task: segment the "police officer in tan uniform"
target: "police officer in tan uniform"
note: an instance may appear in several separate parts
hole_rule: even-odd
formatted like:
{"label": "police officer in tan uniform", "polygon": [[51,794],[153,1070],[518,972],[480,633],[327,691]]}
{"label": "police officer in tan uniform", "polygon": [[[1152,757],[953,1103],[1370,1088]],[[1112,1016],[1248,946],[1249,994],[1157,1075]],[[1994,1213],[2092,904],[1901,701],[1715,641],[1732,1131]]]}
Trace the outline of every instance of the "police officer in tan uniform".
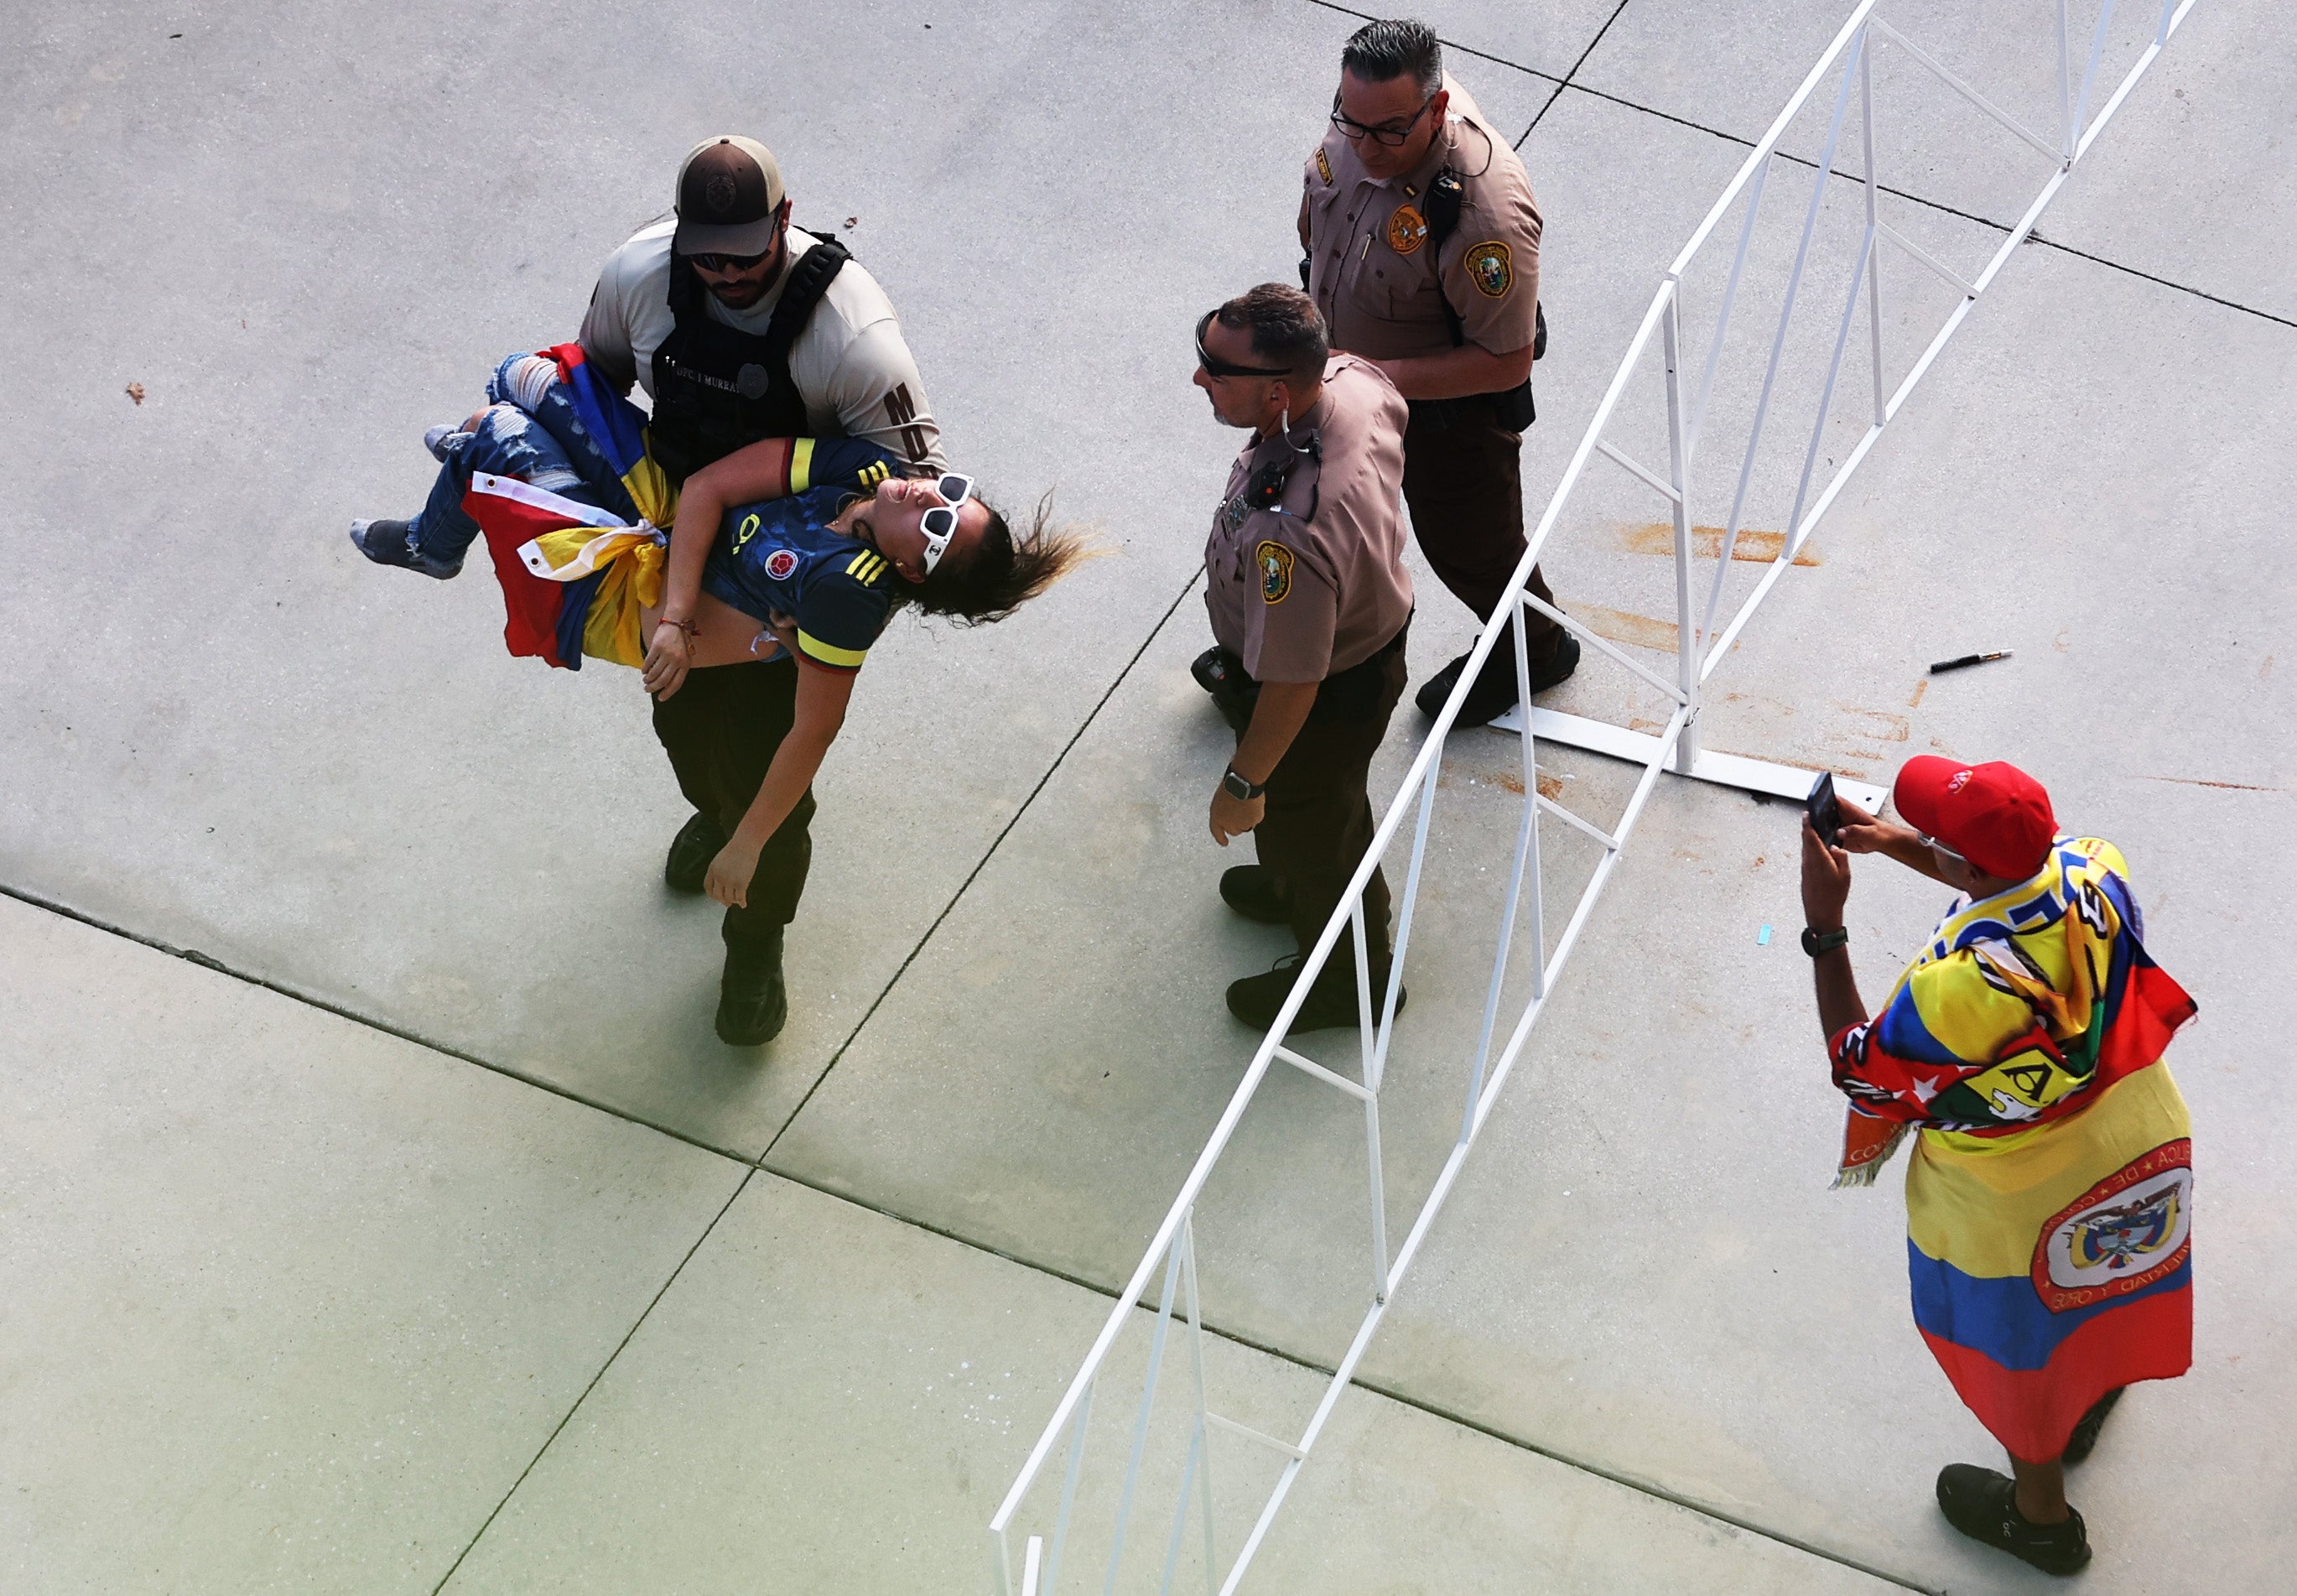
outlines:
{"label": "police officer in tan uniform", "polygon": [[[1542,221],[1521,161],[1460,86],[1445,76],[1435,34],[1418,21],[1370,22],[1347,40],[1329,130],[1307,163],[1299,226],[1305,284],[1329,325],[1333,346],[1374,361],[1410,402],[1403,489],[1420,548],[1442,582],[1481,619],[1492,615],[1524,549],[1519,433],[1534,419],[1529,380],[1540,338],[1538,263]],[[1578,642],[1545,615],[1526,608],[1527,666],[1533,692],[1565,679],[1578,662]],[[1504,635],[1464,703],[1459,725],[1482,725],[1517,701],[1512,637]],[[1416,702],[1432,717],[1450,695],[1466,662],[1462,654],[1423,686]],[[1553,597],[1535,568],[1528,587],[1544,602]]]}
{"label": "police officer in tan uniform", "polygon": [[[1305,293],[1271,283],[1229,301],[1198,324],[1197,383],[1220,421],[1253,432],[1232,470],[1206,546],[1206,604],[1217,646],[1214,696],[1240,730],[1236,753],[1210,800],[1210,830],[1219,844],[1252,831],[1260,862],[1224,872],[1222,898],[1247,918],[1289,926],[1303,955],[1321,934],[1374,834],[1367,771],[1406,681],[1404,648],[1413,605],[1399,505],[1407,407],[1388,380],[1368,360],[1331,353],[1322,319]],[[1352,937],[1345,937],[1290,1027],[1293,1032],[1358,1023]],[[1297,956],[1228,987],[1230,1009],[1256,1028],[1269,1027],[1294,985]],[[1365,891],[1366,938],[1375,1008],[1383,1000],[1390,972],[1389,893],[1377,870]]]}

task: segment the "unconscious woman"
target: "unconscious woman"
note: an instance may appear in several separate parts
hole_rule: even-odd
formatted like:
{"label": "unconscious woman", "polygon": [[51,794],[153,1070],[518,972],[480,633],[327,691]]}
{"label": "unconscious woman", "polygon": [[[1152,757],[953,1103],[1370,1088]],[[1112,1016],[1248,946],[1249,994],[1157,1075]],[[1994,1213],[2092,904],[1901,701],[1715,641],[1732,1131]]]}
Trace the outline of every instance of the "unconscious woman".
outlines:
{"label": "unconscious woman", "polygon": [[779,1032],[786,1015],[781,949],[809,870],[812,780],[842,725],[858,670],[894,611],[907,605],[967,625],[1001,620],[1070,570],[1085,552],[1075,534],[1047,528],[1044,511],[1019,535],[962,474],[903,478],[900,458],[860,440],[768,440],[736,451],[672,486],[645,449],[644,416],[595,380],[574,346],[506,361],[489,393],[497,402],[453,430],[435,429],[430,444],[446,469],[419,521],[432,521],[427,540],[416,522],[362,522],[352,539],[373,560],[451,576],[421,563],[447,517],[465,517],[486,536],[505,594],[510,649],[576,669],[585,656],[638,665],[654,702],[654,726],[694,813],[671,843],[664,876],[673,891],[703,892],[724,906],[725,964],[715,1028],[729,1045],[756,1046]]}

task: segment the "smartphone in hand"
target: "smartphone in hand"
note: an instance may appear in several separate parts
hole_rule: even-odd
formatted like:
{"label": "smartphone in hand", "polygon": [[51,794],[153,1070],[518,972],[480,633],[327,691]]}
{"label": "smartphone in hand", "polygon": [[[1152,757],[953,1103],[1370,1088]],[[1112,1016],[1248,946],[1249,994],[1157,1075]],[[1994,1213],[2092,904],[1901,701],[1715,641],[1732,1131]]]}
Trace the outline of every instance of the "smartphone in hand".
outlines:
{"label": "smartphone in hand", "polygon": [[1831,848],[1838,845],[1842,816],[1831,773],[1821,772],[1806,800],[1806,810],[1814,829],[1822,842]]}

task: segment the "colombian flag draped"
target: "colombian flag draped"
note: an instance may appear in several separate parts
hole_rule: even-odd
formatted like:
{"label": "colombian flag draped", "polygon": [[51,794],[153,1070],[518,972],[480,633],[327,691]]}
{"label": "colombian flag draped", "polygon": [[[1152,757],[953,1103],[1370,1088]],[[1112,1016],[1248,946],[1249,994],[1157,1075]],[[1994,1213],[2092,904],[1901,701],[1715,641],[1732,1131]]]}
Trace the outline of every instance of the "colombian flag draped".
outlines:
{"label": "colombian flag draped", "polygon": [[2120,854],[2099,838],[2060,839],[2031,881],[1949,915],[1873,1021],[1846,1029],[1831,1044],[1836,1082],[1852,1100],[1840,1184],[1866,1184],[1909,1128],[1920,1131],[1908,1169],[1909,1263],[1915,1324],[1962,1398],[2014,1456],[2038,1462],[2057,1457],[2079,1416],[2108,1390],[2142,1379],[2176,1377],[2190,1366],[2192,1179],[2188,1114],[2161,1057],[2169,1039],[2196,1011],[2191,998],[2145,953]]}

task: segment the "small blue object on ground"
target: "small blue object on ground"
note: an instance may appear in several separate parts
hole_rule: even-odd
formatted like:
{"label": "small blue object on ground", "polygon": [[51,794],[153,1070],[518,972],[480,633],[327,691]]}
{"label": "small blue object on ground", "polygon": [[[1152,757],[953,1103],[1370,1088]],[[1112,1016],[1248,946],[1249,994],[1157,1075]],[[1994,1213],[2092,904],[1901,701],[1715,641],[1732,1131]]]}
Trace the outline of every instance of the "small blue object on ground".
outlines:
{"label": "small blue object on ground", "polygon": [[1768,945],[1771,940],[1773,927],[1768,924],[1764,924],[1759,928],[1756,940],[1758,945]]}

